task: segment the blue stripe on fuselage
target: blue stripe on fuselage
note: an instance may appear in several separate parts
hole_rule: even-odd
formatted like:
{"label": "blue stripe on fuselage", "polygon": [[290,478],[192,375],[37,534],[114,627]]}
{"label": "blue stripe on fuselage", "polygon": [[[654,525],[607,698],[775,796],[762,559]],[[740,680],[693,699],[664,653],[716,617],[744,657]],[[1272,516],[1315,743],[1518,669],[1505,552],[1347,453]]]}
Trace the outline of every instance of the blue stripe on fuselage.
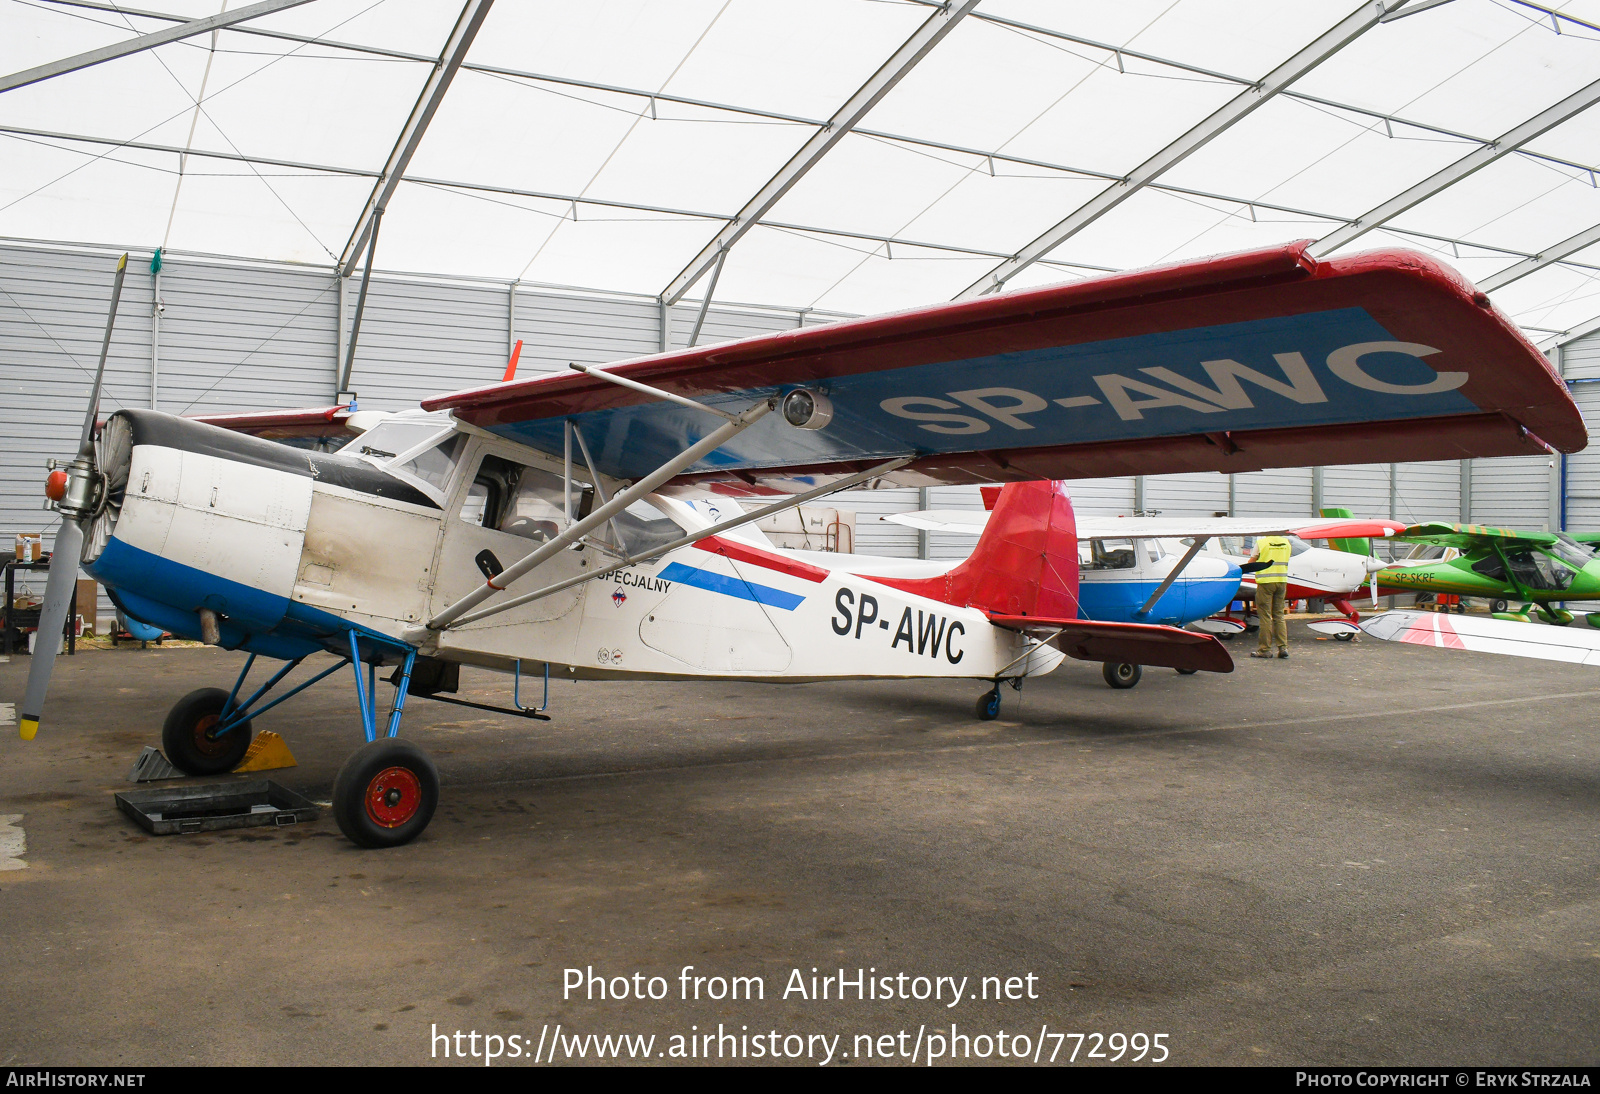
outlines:
{"label": "blue stripe on fuselage", "polygon": [[804,601],[805,597],[779,589],[734,578],[674,562],[665,567],[657,576],[660,580],[685,584],[716,593],[792,611]]}

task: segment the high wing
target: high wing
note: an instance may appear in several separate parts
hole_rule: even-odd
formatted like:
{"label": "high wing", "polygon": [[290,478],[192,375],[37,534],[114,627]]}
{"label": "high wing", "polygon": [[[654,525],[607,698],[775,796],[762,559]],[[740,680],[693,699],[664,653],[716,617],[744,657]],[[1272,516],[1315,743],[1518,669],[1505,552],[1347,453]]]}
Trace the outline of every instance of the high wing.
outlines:
{"label": "high wing", "polygon": [[1427,522],[1408,526],[1392,538],[1407,542],[1433,544],[1454,547],[1462,551],[1487,546],[1496,541],[1516,540],[1534,544],[1556,543],[1557,535],[1549,532],[1527,531],[1469,524],[1456,524],[1444,522]]}
{"label": "high wing", "polygon": [[359,412],[352,412],[348,406],[337,405],[328,407],[194,416],[194,420],[270,440],[293,444],[346,442],[361,433]]}
{"label": "high wing", "polygon": [[[1272,534],[1291,534],[1303,539],[1364,538],[1392,536],[1406,528],[1401,522],[1388,520],[1276,518],[1163,518],[1114,517],[1110,518],[1080,518],[1075,522],[1079,539],[1142,538],[1178,539],[1190,537],[1253,536]],[[884,515],[881,520],[932,531],[980,534],[987,523],[987,512],[962,510],[927,510],[908,513]]]}
{"label": "high wing", "polygon": [[972,483],[1524,454],[1579,450],[1587,442],[1582,418],[1550,364],[1457,273],[1420,254],[1390,250],[1317,261],[1304,241],[1263,250],[669,352],[610,367],[507,383],[430,398],[422,404],[556,456],[564,452],[566,422],[585,438],[599,472],[638,481],[706,437],[715,420],[702,409],[665,401],[660,390],[733,415],[802,387],[832,405],[825,428],[792,429],[775,413],[728,437],[676,474],[675,483],[706,481],[736,492],[797,492],[884,460],[909,458],[888,480],[905,485]]}
{"label": "high wing", "polygon": [[1412,611],[1391,611],[1362,620],[1359,625],[1363,631],[1379,639],[1421,645],[1600,666],[1600,631],[1587,627],[1564,628],[1476,616]]}
{"label": "high wing", "polygon": [[1331,519],[1314,519],[1303,517],[1235,518],[1131,518],[1081,518],[1077,524],[1079,539],[1122,538],[1171,538],[1233,536],[1292,535],[1305,540],[1383,537],[1394,535],[1405,527],[1402,522],[1391,520]]}

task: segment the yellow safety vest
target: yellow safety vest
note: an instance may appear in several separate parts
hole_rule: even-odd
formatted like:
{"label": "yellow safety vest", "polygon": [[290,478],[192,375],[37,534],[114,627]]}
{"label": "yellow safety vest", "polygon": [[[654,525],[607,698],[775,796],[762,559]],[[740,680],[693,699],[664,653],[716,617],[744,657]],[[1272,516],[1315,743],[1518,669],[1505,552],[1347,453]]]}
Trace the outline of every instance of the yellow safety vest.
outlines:
{"label": "yellow safety vest", "polygon": [[1267,567],[1255,573],[1255,578],[1258,585],[1264,583],[1285,583],[1288,579],[1288,565],[1291,554],[1291,546],[1287,539],[1281,536],[1266,536],[1257,540],[1256,553],[1258,560],[1270,563]]}

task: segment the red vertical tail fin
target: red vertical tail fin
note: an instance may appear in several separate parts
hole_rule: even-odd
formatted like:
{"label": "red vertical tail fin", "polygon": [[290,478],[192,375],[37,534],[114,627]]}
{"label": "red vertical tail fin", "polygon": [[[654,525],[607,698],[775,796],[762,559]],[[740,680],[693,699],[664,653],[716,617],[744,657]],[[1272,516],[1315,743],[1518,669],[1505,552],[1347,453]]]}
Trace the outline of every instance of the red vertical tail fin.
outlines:
{"label": "red vertical tail fin", "polygon": [[1004,484],[972,556],[942,576],[920,579],[876,578],[881,583],[920,596],[1010,616],[1036,616],[1073,619],[1079,615],[1077,541],[1074,510],[1062,483],[1043,481]]}

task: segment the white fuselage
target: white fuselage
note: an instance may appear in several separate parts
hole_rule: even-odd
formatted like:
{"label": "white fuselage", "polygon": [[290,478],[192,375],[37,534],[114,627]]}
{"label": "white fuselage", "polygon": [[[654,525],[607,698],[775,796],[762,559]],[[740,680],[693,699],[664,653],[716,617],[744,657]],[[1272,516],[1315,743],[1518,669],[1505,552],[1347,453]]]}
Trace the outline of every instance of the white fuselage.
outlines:
{"label": "white fuselage", "polygon": [[[564,510],[542,511],[532,494],[498,522],[485,519],[482,468],[507,466],[560,479],[560,461],[477,431],[456,435],[452,468],[437,482],[389,464],[409,499],[333,482],[324,454],[297,452],[307,468],[275,469],[153,443],[135,444],[123,511],[102,559],[89,566],[114,591],[123,590],[137,618],[171,608],[178,614],[150,621],[183,632],[178,615],[208,606],[224,618],[223,644],[250,648],[336,620],[398,639],[485,581],[487,557],[503,569],[543,543],[538,529],[561,525]],[[1062,659],[1060,652],[990,623],[983,612],[900,591],[873,579],[934,576],[954,564],[778,550],[748,526],[439,634],[429,652],[442,659],[503,669],[550,664],[553,676],[647,678],[704,677],[782,680],[882,677],[993,678],[1051,671]],[[516,582],[503,599],[610,566],[617,557],[593,543],[562,551]],[[695,532],[740,513],[728,500],[650,495],[651,505],[683,532]],[[608,496],[623,484],[605,481]]]}

